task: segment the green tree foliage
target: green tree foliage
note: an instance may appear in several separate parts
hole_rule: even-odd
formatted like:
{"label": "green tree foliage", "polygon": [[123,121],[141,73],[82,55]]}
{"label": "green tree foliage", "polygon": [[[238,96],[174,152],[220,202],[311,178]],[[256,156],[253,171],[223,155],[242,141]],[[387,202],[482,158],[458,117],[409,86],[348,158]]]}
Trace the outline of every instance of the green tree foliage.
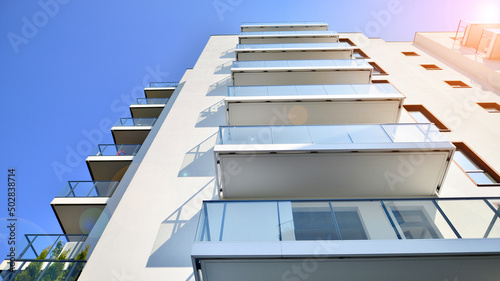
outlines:
{"label": "green tree foliage", "polygon": [[[70,277],[69,275],[68,281],[76,281],[78,278],[85,264],[84,262],[79,262],[81,263],[76,263],[75,268],[72,273]],[[83,250],[79,252],[75,258],[75,260],[86,260],[87,258],[88,252],[90,245],[87,245]]]}
{"label": "green tree foliage", "polygon": [[[41,273],[42,262],[31,262],[25,269],[14,278],[14,281],[30,281],[35,280],[39,277],[40,271]],[[49,253],[49,251],[50,247],[45,248],[36,259],[38,260],[42,260],[46,259],[46,258]]]}

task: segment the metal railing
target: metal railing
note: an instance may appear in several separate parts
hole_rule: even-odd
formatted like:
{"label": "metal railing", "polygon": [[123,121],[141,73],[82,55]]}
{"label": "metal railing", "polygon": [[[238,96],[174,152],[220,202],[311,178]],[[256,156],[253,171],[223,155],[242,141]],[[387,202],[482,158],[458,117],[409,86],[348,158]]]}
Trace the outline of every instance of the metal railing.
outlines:
{"label": "metal railing", "polygon": [[289,241],[312,240],[385,240],[424,239],[500,238],[500,214],[499,210],[500,197],[490,198],[416,198],[394,199],[355,199],[309,200],[215,201],[204,201],[196,235],[196,241],[210,242],[215,241]]}
{"label": "metal railing", "polygon": [[167,103],[169,99],[167,98],[137,98],[135,105],[136,104],[140,105],[153,104],[165,104]]}
{"label": "metal railing", "polygon": [[95,149],[91,155],[92,156],[135,156],[140,148],[142,146],[139,144],[99,144],[96,149]]}
{"label": "metal railing", "polygon": [[110,197],[118,185],[120,181],[68,181],[64,188],[55,196],[57,197]]}
{"label": "metal railing", "polygon": [[28,244],[19,256],[15,260],[15,268],[12,270],[4,270],[1,275],[1,280],[16,281],[32,280],[43,281],[55,280],[76,281],[85,264],[88,257],[90,245],[85,243],[88,235],[54,234],[29,234],[24,236],[26,237]]}
{"label": "metal railing", "polygon": [[177,82],[149,82],[149,87],[152,88],[164,88],[177,87],[179,83]]}
{"label": "metal railing", "polygon": [[157,119],[158,118],[120,118],[114,126],[153,126],[155,123]]}

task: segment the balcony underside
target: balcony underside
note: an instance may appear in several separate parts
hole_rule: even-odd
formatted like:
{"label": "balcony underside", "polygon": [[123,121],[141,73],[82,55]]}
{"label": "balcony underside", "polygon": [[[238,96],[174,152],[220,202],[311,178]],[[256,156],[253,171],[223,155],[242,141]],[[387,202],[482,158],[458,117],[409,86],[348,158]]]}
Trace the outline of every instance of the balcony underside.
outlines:
{"label": "balcony underside", "polygon": [[151,126],[117,126],[111,128],[112,135],[115,143],[120,144],[142,144],[151,130]]}
{"label": "balcony underside", "polygon": [[[308,280],[312,281],[339,280],[419,281],[424,280],[497,280],[500,273],[500,244],[499,239],[441,240],[432,240],[372,241],[313,241],[305,243],[267,243],[263,242],[245,243],[195,243],[193,247],[193,264],[199,263],[199,270],[195,270],[196,280],[211,281],[239,280],[244,281],[263,280]],[[203,278],[199,276],[200,270]]]}
{"label": "balcony underside", "polygon": [[229,125],[277,125],[328,124],[370,124],[397,123],[401,112],[402,99],[369,99],[365,100],[353,99],[341,99],[329,97],[315,98],[300,96],[294,96],[292,99],[264,97],[260,98],[236,98],[230,97],[226,98],[227,120]]}
{"label": "balcony underside", "polygon": [[145,105],[132,105],[130,106],[130,110],[132,118],[158,118],[160,115],[165,106],[164,104],[147,104]]}
{"label": "balcony underside", "polygon": [[145,97],[148,98],[170,98],[175,90],[177,88],[175,87],[167,87],[163,88],[157,87],[153,87],[155,88],[144,88]]}
{"label": "balcony underside", "polygon": [[87,165],[93,181],[120,181],[123,176],[127,170],[133,159],[133,156],[89,156],[86,160]]}
{"label": "balcony underside", "polygon": [[372,69],[354,68],[348,69],[344,68],[339,69],[317,70],[294,70],[284,69],[280,71],[268,71],[264,70],[258,71],[244,71],[232,72],[233,83],[235,86],[254,85],[310,85],[333,84],[365,84],[370,83],[371,79]]}
{"label": "balcony underside", "polygon": [[274,37],[239,37],[239,44],[269,44],[292,43],[335,43],[339,42],[339,38],[337,34],[337,36],[306,36]]}
{"label": "balcony underside", "polygon": [[254,51],[250,52],[246,51],[236,51],[236,57],[238,61],[254,61],[277,60],[316,60],[339,59],[352,59],[353,49],[339,49],[337,50],[309,50],[305,51],[301,50],[281,50],[259,51]]}
{"label": "balcony underside", "polygon": [[231,150],[237,154],[229,154],[231,149],[220,152],[221,146],[215,146],[216,159],[220,161],[218,169],[220,183],[223,198],[364,198],[434,196],[441,186],[448,168],[453,148],[446,144],[440,144],[425,148],[403,149],[396,146],[383,149],[376,149],[374,145],[360,146],[329,151],[307,150],[293,150],[286,152],[266,152],[246,151],[247,155]]}
{"label": "balcony underside", "polygon": [[108,197],[93,198],[89,197],[80,198],[55,198],[51,203],[52,208],[57,218],[64,233],[69,234],[88,234],[104,209],[108,200]]}

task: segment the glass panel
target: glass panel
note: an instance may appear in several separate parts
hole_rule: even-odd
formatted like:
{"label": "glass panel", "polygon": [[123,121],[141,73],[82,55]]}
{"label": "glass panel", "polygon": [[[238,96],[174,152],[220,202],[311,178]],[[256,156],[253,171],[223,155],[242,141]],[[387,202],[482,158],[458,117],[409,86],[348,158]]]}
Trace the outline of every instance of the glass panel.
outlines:
{"label": "glass panel", "polygon": [[[332,201],[331,203],[335,212],[341,231],[343,240],[360,239],[370,239],[374,240],[383,239],[398,239],[397,235],[388,218],[380,202],[379,201],[371,202],[366,201],[358,202],[353,201],[345,202],[340,202]],[[347,232],[348,228],[347,227],[343,233],[343,227],[341,224],[338,213],[344,210],[357,213],[353,221],[357,224],[353,224],[352,233]],[[340,216],[342,220],[347,217]]]}
{"label": "glass panel", "polygon": [[354,143],[374,143],[387,142],[391,142],[391,140],[384,130],[383,130],[381,126],[377,125],[346,125],[345,127],[349,134],[349,135]]}
{"label": "glass panel", "polygon": [[363,84],[360,84],[356,85],[352,85],[352,86],[358,94],[369,95],[374,95],[379,96],[382,94],[380,90],[375,86],[377,85]]}
{"label": "glass panel", "polygon": [[347,132],[343,126],[309,126],[309,132],[311,136],[313,143],[318,144],[324,144],[345,143],[352,143],[352,142]]}
{"label": "glass panel", "polygon": [[476,184],[488,184],[497,183],[488,173],[484,172],[467,172],[467,173],[473,180]]}
{"label": "glass panel", "polygon": [[425,142],[440,141],[441,135],[436,127],[432,126],[429,124],[421,124],[417,125],[409,124],[385,124],[381,126],[384,127],[383,128],[391,138],[395,142]]}
{"label": "glass panel", "polygon": [[456,236],[446,221],[439,212],[434,204],[431,200],[421,201],[411,201],[384,201],[393,220],[398,226],[401,236],[407,239],[441,239],[456,238]]}
{"label": "glass panel", "polygon": [[480,167],[470,160],[471,159],[462,152],[463,151],[457,150],[456,150],[454,154],[453,159],[463,170],[468,171],[478,170],[482,170]]}
{"label": "glass panel", "polygon": [[323,86],[326,91],[328,95],[353,95],[357,94],[355,90],[352,86],[353,85],[323,85]]}
{"label": "glass panel", "polygon": [[500,223],[498,216],[493,211],[483,200],[437,200],[438,204],[451,222],[462,238],[500,238],[500,227],[497,227]]}
{"label": "glass panel", "polygon": [[401,94],[392,84],[388,83],[380,83],[382,84],[377,84],[374,86],[381,90],[381,92],[384,92],[388,94]]}
{"label": "glass panel", "polygon": [[273,140],[273,144],[284,144],[305,143],[312,143],[308,128],[307,126],[273,126],[272,128]]}
{"label": "glass panel", "polygon": [[203,232],[200,238],[201,241],[220,241],[222,223],[224,207],[224,203],[216,203],[204,204],[204,211],[206,211],[205,216],[205,220],[200,222],[203,226]]}
{"label": "glass panel", "polygon": [[278,203],[279,211],[279,215],[281,235],[281,240],[284,241],[294,241],[296,240],[295,235],[293,218],[292,205],[290,201],[279,201]]}
{"label": "glass panel", "polygon": [[279,226],[277,209],[277,202],[239,202],[237,203],[231,203],[227,204],[223,224],[222,241],[279,241]]}
{"label": "glass panel", "polygon": [[339,238],[334,222],[330,207],[328,202],[292,202],[295,236],[296,240],[338,240]]}
{"label": "glass panel", "polygon": [[300,86],[296,86],[297,91],[298,95],[324,95],[325,93],[325,92],[324,88],[320,85],[302,85]]}
{"label": "glass panel", "polygon": [[296,86],[269,86],[268,89],[268,95],[271,96],[281,96],[296,95],[297,93],[297,91]]}
{"label": "glass panel", "polygon": [[432,123],[422,112],[418,111],[409,111],[408,113],[415,119],[417,123]]}

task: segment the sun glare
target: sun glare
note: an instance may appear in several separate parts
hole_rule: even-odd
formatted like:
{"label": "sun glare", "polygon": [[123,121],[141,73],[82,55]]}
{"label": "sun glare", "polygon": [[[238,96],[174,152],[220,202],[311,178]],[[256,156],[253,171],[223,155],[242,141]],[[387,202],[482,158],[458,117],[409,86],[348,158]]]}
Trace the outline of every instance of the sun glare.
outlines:
{"label": "sun glare", "polygon": [[500,22],[500,3],[497,2],[499,1],[491,1],[483,3],[482,3],[478,5],[477,12],[477,19],[487,22]]}

